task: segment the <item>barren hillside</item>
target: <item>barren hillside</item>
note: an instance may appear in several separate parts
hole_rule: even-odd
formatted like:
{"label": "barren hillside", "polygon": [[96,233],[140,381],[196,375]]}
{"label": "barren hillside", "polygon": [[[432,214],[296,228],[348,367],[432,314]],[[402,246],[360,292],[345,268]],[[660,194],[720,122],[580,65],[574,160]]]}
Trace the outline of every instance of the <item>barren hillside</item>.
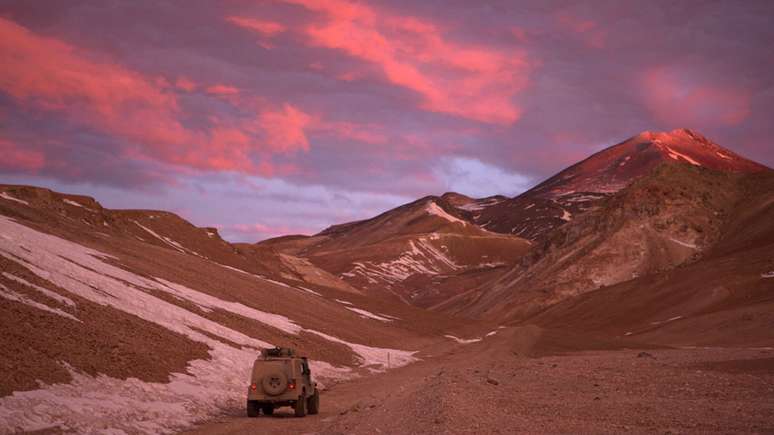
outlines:
{"label": "barren hillside", "polygon": [[449,320],[405,305],[373,300],[337,278],[296,257],[254,247],[240,248],[223,241],[214,229],[197,228],[170,213],[154,211],[117,211],[104,209],[93,199],[56,193],[42,188],[3,185],[0,189],[0,305],[2,328],[0,360],[4,372],[0,386],[0,419],[3,428],[32,430],[53,425],[78,431],[109,427],[130,431],[163,432],[179,428],[231,406],[242,406],[248,369],[260,348],[276,345],[297,347],[310,357],[319,382],[324,385],[410,363],[418,349],[454,325]]}

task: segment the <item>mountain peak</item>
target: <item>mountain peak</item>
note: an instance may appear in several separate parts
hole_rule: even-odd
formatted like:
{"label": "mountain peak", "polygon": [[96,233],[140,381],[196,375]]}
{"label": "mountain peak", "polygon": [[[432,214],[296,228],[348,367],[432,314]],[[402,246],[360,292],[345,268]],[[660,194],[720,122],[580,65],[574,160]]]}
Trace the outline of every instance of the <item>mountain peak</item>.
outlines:
{"label": "mountain peak", "polygon": [[767,167],[752,161],[716,144],[698,132],[684,127],[667,132],[645,131],[620,143],[605,149],[566,169],[532,189],[532,193],[552,198],[576,192],[610,193],[620,190],[634,180],[648,173],[656,166],[662,164],[686,164],[718,171],[733,172],[755,172],[767,170]]}
{"label": "mountain peak", "polygon": [[671,131],[654,131],[646,130],[628,140],[655,141],[691,141],[697,144],[713,143],[702,134],[694,130],[687,128],[678,128]]}

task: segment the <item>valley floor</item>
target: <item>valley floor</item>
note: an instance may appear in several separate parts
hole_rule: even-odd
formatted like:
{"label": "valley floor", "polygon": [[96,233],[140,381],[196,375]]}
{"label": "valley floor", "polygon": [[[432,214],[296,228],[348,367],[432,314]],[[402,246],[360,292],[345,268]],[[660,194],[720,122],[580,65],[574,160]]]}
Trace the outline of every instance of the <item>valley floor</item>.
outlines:
{"label": "valley floor", "polygon": [[[774,348],[690,348],[630,349],[601,346],[559,333],[549,333],[530,326],[503,329],[479,342],[468,344],[440,343],[421,352],[422,361],[390,372],[335,385],[321,396],[321,414],[300,419],[293,417],[290,408],[281,408],[273,417],[245,418],[243,409],[234,409],[216,421],[206,422],[187,434],[318,433],[322,434],[485,433],[654,433],[774,433]],[[592,352],[566,349],[598,348]]]}

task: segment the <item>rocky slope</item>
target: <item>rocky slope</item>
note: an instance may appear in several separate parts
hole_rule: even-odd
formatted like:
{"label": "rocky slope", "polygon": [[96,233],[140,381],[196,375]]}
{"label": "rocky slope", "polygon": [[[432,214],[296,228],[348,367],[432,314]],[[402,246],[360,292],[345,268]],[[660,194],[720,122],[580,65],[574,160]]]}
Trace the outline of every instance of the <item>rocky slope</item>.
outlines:
{"label": "rocky slope", "polygon": [[702,248],[696,257],[676,268],[650,274],[597,290],[552,306],[530,320],[548,326],[637,338],[641,340],[678,345],[731,346],[770,346],[773,337],[771,327],[774,323],[774,218],[774,176],[769,172],[743,178],[736,183],[736,201],[728,205],[726,217],[716,227],[717,233],[705,235],[702,240],[717,240]]}
{"label": "rocky slope", "polygon": [[448,319],[406,306],[367,298],[360,291],[299,258],[261,248],[234,246],[222,240],[214,229],[195,227],[169,212],[106,210],[92,199],[23,186],[0,186],[0,365],[0,432],[58,427],[81,432],[98,428],[151,433],[167,432],[214,414],[224,407],[242,407],[248,368],[261,347],[277,345],[297,347],[310,357],[319,381],[324,385],[413,362],[416,349],[448,332],[455,324]]}
{"label": "rocky slope", "polygon": [[[438,308],[468,315],[526,319],[552,306],[538,318],[549,318],[561,325],[581,329],[581,324],[620,328],[617,333],[636,332],[675,318],[688,326],[688,318],[722,312],[713,323],[723,319],[734,322],[752,315],[748,326],[767,337],[765,325],[773,320],[762,313],[771,312],[774,282],[767,278],[774,267],[774,225],[774,172],[769,170],[750,173],[722,172],[695,165],[658,165],[653,171],[605,200],[595,209],[556,229],[550,238],[538,245],[508,272],[494,280],[444,303]],[[695,340],[703,329],[699,322],[681,333],[687,341]],[[739,329],[730,328],[727,339],[732,342]],[[740,304],[749,303],[749,312],[740,309]]]}
{"label": "rocky slope", "polygon": [[417,306],[428,307],[447,299],[470,287],[496,276],[530,249],[530,242],[517,237],[491,232],[461,218],[459,210],[447,200],[448,195],[443,197],[427,197],[387,212],[368,220],[333,226],[314,236],[275,239],[260,243],[259,247],[269,247],[305,258],[317,266],[339,277],[354,287],[363,289],[370,294],[378,296],[388,293],[405,302]]}
{"label": "rocky slope", "polygon": [[718,145],[696,132],[684,128],[669,132],[644,132],[599,152],[551,177],[533,188],[514,198],[495,197],[469,201],[460,208],[470,213],[462,213],[466,218],[490,231],[517,235],[537,242],[549,237],[554,229],[570,221],[573,217],[595,208],[604,198],[624,188],[637,179],[649,174],[657,166],[664,164],[686,164],[722,172],[748,173],[766,171],[766,167],[746,159]]}

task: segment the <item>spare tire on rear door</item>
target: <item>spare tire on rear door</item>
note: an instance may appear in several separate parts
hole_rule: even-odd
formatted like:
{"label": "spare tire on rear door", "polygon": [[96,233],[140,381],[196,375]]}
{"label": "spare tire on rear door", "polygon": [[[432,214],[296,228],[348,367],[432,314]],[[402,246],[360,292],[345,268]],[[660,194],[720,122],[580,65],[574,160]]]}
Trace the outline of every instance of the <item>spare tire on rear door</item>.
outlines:
{"label": "spare tire on rear door", "polygon": [[288,384],[287,379],[284,373],[280,372],[276,372],[266,375],[262,380],[262,386],[263,390],[266,394],[274,396],[282,394],[286,389]]}

